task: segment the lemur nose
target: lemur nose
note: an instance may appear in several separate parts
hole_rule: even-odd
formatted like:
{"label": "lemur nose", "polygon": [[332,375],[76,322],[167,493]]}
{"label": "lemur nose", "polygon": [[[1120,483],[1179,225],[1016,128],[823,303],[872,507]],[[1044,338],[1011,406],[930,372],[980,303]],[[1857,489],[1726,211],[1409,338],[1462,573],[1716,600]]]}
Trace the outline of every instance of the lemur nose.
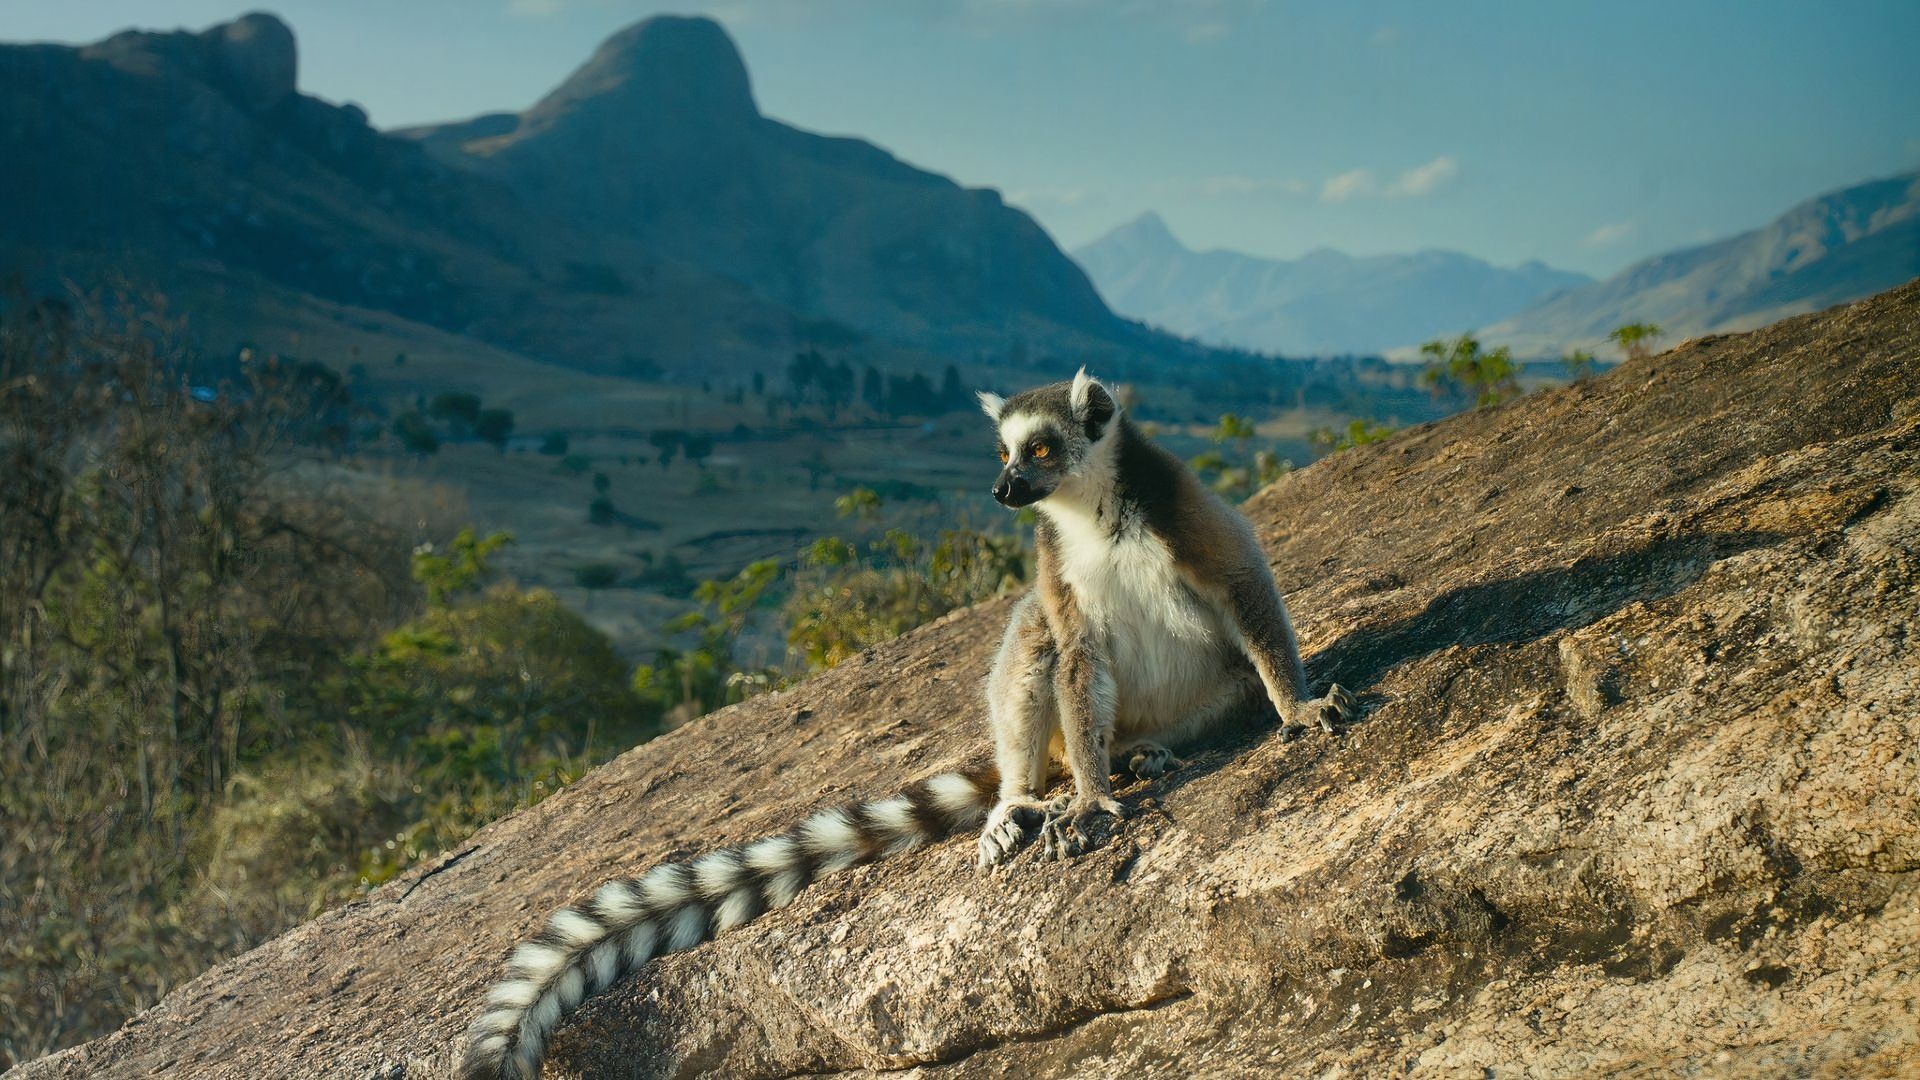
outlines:
{"label": "lemur nose", "polygon": [[995,485],[992,493],[996,500],[1007,505],[1019,505],[1031,495],[1031,484],[1023,478],[1003,476]]}

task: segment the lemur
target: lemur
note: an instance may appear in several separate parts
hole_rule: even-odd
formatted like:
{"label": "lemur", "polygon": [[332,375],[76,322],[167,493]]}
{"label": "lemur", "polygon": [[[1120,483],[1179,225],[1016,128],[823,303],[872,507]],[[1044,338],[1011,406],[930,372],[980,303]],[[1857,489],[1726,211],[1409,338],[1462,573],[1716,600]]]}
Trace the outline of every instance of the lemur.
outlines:
{"label": "lemur", "polygon": [[[469,1080],[537,1077],[548,1037],[565,1013],[657,955],[687,948],[781,906],[821,875],[922,846],[978,825],[977,861],[982,870],[1005,864],[1032,832],[1044,859],[1068,859],[1096,846],[1121,826],[1125,808],[1114,798],[1111,775],[1116,764],[1149,781],[1178,763],[1169,747],[1250,708],[1269,703],[1290,733],[1315,726],[1330,733],[1356,713],[1354,698],[1337,684],[1310,701],[1293,627],[1251,525],[1127,419],[1109,389],[1082,370],[1072,379],[1006,398],[983,392],[978,399],[997,429],[1001,469],[991,493],[1002,506],[1035,508],[1036,585],[1016,603],[985,686],[996,764],[928,777],[885,799],[819,811],[789,831],[604,885],[582,904],[556,913],[536,936],[516,948],[472,1027],[460,1075]],[[1064,764],[1073,789],[1046,800],[1054,764]]]}

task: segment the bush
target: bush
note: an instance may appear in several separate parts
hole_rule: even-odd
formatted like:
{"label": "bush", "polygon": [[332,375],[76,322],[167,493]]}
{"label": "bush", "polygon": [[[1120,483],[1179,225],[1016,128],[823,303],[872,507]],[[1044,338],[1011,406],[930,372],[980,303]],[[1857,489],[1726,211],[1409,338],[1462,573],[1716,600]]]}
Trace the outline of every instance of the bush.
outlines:
{"label": "bush", "polygon": [[397,417],[393,425],[393,432],[407,451],[421,456],[433,454],[440,448],[441,442],[437,433],[427,418],[417,411],[408,411]]}
{"label": "bush", "polygon": [[483,440],[494,445],[502,449],[515,428],[515,416],[510,410],[499,408],[489,408],[479,411],[474,426],[474,434]]}
{"label": "bush", "polygon": [[1419,352],[1428,359],[1421,381],[1437,393],[1447,389],[1474,396],[1478,407],[1489,407],[1518,393],[1518,366],[1513,362],[1508,346],[1486,351],[1472,334],[1463,334],[1450,342],[1435,340],[1423,344]]}

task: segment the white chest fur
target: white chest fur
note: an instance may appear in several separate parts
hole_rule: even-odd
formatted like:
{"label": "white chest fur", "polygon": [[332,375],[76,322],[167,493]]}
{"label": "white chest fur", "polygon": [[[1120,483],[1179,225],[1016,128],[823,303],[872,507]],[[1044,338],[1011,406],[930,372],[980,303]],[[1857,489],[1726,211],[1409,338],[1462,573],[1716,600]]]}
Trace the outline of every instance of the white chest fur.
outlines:
{"label": "white chest fur", "polygon": [[1222,676],[1234,660],[1233,633],[1223,611],[1196,593],[1183,579],[1166,544],[1141,522],[1122,520],[1117,528],[1069,505],[1045,508],[1055,529],[1061,572],[1114,680],[1117,730],[1124,736],[1143,735],[1178,725],[1223,692]]}

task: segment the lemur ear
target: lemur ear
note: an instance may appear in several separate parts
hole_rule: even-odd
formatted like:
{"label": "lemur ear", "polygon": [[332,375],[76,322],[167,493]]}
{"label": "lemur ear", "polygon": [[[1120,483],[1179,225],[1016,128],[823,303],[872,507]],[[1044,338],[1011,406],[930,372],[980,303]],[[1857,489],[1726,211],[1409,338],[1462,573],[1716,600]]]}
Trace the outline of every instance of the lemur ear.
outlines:
{"label": "lemur ear", "polygon": [[1110,392],[1100,381],[1088,375],[1084,366],[1076,374],[1070,390],[1070,406],[1075,417],[1081,421],[1089,440],[1097,440],[1116,412],[1116,405]]}
{"label": "lemur ear", "polygon": [[980,391],[975,395],[982,409],[989,417],[997,423],[1007,401],[999,395],[988,391]]}

